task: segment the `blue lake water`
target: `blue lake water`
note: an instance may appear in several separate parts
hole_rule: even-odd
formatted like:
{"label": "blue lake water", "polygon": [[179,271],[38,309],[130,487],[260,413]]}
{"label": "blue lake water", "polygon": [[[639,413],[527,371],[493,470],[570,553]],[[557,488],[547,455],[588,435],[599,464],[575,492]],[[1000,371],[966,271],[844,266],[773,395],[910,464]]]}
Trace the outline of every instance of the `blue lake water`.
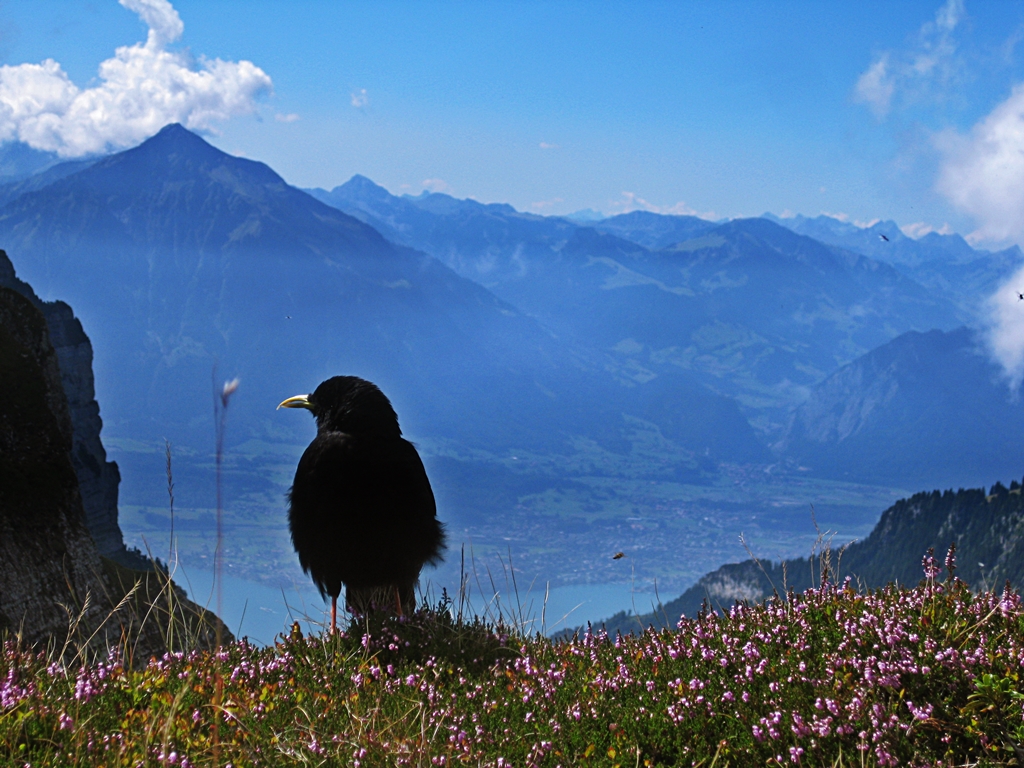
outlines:
{"label": "blue lake water", "polygon": [[[535,588],[525,593],[489,595],[484,599],[470,594],[470,611],[494,618],[500,612],[517,623],[524,623],[530,631],[554,632],[607,618],[623,609],[643,613],[650,611],[654,598],[653,593],[638,591],[631,582],[608,584],[563,586],[546,591]],[[305,631],[319,631],[329,619],[329,604],[325,604],[310,582],[300,583],[284,589],[271,587],[224,574],[221,595],[221,616],[230,630],[238,637],[247,636],[251,641],[261,644],[271,644],[279,633],[288,631],[293,621],[300,621]],[[194,602],[217,611],[217,599],[212,571],[194,568],[181,568],[173,574],[175,581],[185,588]],[[425,587],[432,603],[437,598],[428,582]]]}

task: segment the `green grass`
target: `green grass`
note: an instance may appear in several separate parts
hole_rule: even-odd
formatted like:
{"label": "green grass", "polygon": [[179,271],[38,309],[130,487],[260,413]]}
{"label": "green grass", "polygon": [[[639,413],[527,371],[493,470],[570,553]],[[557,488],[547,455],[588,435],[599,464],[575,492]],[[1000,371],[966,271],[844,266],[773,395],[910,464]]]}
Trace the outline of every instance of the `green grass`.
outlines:
{"label": "green grass", "polygon": [[70,669],[8,641],[0,658],[0,765],[321,765],[358,766],[425,765],[546,766],[914,766],[1019,765],[1024,743],[1024,684],[1024,617],[1019,596],[1009,591],[974,594],[952,575],[940,584],[933,561],[927,561],[929,578],[913,589],[886,588],[866,595],[831,584],[789,598],[681,620],[676,629],[621,638],[588,633],[562,642],[524,633],[509,622],[470,620],[447,598],[409,618],[373,616],[334,636],[292,634],[263,649],[236,642],[218,652],[171,653],[136,670],[112,658]]}

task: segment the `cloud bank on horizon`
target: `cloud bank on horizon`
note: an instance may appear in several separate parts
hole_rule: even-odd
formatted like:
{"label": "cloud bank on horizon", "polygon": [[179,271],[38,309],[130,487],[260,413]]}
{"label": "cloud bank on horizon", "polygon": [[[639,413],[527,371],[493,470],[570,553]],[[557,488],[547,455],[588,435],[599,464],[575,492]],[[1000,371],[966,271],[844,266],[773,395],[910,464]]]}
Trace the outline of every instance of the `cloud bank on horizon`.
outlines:
{"label": "cloud bank on horizon", "polygon": [[[934,133],[931,138],[939,160],[934,188],[958,209],[971,216],[978,227],[966,237],[971,242],[1008,243],[1024,240],[1024,84],[1016,84],[1007,97],[965,133],[950,128]],[[944,102],[952,91],[963,86],[969,77],[957,36],[968,17],[963,0],[947,0],[937,11],[933,20],[924,24],[905,51],[882,51],[861,75],[854,88],[852,99],[867,106],[881,122],[896,108]],[[1020,35],[1018,29],[1007,42],[1011,49]]]}
{"label": "cloud bank on horizon", "polygon": [[113,57],[99,64],[99,85],[81,89],[72,82],[57,61],[48,58],[39,64],[0,65],[0,142],[16,140],[40,150],[54,152],[63,157],[74,157],[136,145],[169,123],[178,122],[193,130],[212,130],[215,124],[234,116],[254,113],[259,98],[273,89],[270,76],[250,61],[233,62],[201,57],[197,60],[186,53],[166,49],[183,35],[184,25],[169,0],[119,0],[121,5],[137,14],[149,28],[146,42],[117,48]]}
{"label": "cloud bank on horizon", "polygon": [[[1024,82],[1013,85],[1008,96],[965,132],[947,128],[932,134],[932,142],[939,159],[933,188],[955,207],[971,216],[977,228],[966,236],[971,243],[1007,244],[1024,242]],[[967,70],[959,51],[957,33],[967,15],[963,0],[947,0],[937,11],[934,20],[925,23],[905,51],[882,51],[861,75],[854,88],[853,100],[866,105],[880,122],[897,108],[942,102],[952,90],[963,85]],[[1024,267],[1019,268],[985,302],[986,325],[985,341],[992,358],[1002,367],[1012,390],[1017,392],[1024,381],[1024,302],[1019,297],[1024,288]],[[1020,38],[1019,28],[1005,43],[1010,51]]]}

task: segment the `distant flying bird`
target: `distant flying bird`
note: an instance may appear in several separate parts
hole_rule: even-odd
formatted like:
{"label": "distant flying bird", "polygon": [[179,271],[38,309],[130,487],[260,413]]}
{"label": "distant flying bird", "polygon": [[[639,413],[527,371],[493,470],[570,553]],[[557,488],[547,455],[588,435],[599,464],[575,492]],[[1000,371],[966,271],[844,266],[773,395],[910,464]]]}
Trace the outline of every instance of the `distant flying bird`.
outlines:
{"label": "distant flying bird", "polygon": [[1024,293],[1018,292],[1017,291],[1019,300],[1024,300]]}
{"label": "distant flying bird", "polygon": [[396,413],[386,396],[371,382],[352,376],[336,376],[321,383],[312,394],[288,398],[277,407],[310,409],[317,422],[317,435],[300,459],[289,495],[289,528],[303,571],[309,574],[323,597],[331,595],[331,625],[334,632],[337,624],[337,599],[344,583],[347,609],[361,615],[374,608],[394,608],[399,615],[415,611],[415,586],[423,565],[440,562],[445,545],[443,525],[437,520],[435,500],[422,462],[413,444],[403,438]]}
{"label": "distant flying bird", "polygon": [[880,239],[886,242],[889,242],[889,238],[885,235],[880,233],[878,235]]}
{"label": "distant flying bird", "polygon": [[617,560],[621,559],[625,557],[625,553],[620,551],[613,555],[612,559]]}

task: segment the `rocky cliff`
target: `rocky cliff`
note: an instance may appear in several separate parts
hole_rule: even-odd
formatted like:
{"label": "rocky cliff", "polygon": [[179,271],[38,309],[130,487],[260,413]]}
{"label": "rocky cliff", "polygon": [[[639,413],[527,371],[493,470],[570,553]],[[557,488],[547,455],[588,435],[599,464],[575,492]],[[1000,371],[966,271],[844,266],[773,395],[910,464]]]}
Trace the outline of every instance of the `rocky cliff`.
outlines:
{"label": "rocky cliff", "polygon": [[27,299],[8,289],[0,288],[0,423],[0,629],[20,631],[28,642],[59,636],[69,627],[69,613],[77,614],[89,595],[91,606],[82,617],[86,625],[99,626],[110,605],[102,575],[99,554],[86,528],[77,479],[70,458],[73,442],[69,408],[61,386],[58,358],[50,342],[45,320]]}
{"label": "rocky cliff", "polygon": [[28,284],[18,279],[12,264],[4,251],[0,250],[0,285],[15,291],[23,296],[42,313],[48,329],[49,341],[55,352],[59,370],[60,384],[65,394],[72,428],[71,460],[78,482],[85,515],[85,524],[100,554],[128,567],[144,568],[149,566],[138,554],[126,550],[118,521],[118,488],[120,477],[116,463],[108,461],[100,437],[102,422],[95,396],[92,363],[94,350],[80,323],[66,303],[58,301],[42,302]]}
{"label": "rocky cliff", "polygon": [[[116,466],[107,464],[100,445],[98,409],[92,396],[91,347],[67,305],[51,306],[47,318],[24,293],[31,290],[23,284],[21,292],[0,286],[0,637],[14,635],[29,644],[49,644],[55,656],[103,651],[113,644],[135,660],[166,651],[214,645],[218,620],[197,606],[159,570],[135,571],[104,557],[91,536],[77,472],[86,476],[96,504],[114,502],[114,515],[99,519],[99,529],[113,553],[128,561],[116,519]],[[52,323],[65,352],[63,359],[49,339]],[[76,387],[76,399],[68,399],[63,387],[66,380]],[[75,416],[88,433],[76,438]],[[221,640],[231,640],[231,634],[221,625]],[[62,361],[68,361],[69,373],[62,373]]]}

